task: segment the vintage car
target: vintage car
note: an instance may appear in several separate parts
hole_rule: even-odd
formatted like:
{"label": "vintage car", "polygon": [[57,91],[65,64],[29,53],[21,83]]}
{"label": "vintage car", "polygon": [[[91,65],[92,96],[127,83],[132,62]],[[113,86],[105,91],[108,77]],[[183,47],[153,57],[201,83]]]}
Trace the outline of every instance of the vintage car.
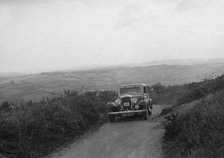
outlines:
{"label": "vintage car", "polygon": [[118,90],[118,98],[114,101],[116,102],[111,102],[107,103],[108,115],[110,122],[114,122],[115,121],[115,117],[118,116],[122,117],[125,116],[142,115],[144,119],[144,120],[148,120],[150,114],[151,116],[152,112],[152,108],[153,108],[152,100],[149,96],[149,93],[150,89],[148,85],[144,84],[138,84],[134,85],[130,85],[120,86]]}

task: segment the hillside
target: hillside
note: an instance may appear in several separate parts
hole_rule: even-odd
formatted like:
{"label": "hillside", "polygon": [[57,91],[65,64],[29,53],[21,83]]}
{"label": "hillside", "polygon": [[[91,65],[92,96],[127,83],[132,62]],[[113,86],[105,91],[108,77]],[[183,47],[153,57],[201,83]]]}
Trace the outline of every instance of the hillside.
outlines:
{"label": "hillside", "polygon": [[79,91],[93,90],[100,89],[104,89],[115,90],[117,86],[122,84],[137,83],[146,83],[152,85],[159,82],[165,85],[171,85],[182,84],[192,82],[197,82],[209,77],[219,76],[220,74],[224,73],[224,62],[218,63],[220,62],[214,63],[207,63],[195,65],[162,65],[146,66],[124,67],[126,66],[118,67],[112,67],[99,69],[78,71],[62,72],[49,72],[38,74],[29,75],[11,76],[7,77],[7,76],[0,77],[0,100],[7,100],[38,99],[45,95],[53,95],[66,89],[73,89]]}
{"label": "hillside", "polygon": [[[223,115],[224,109],[223,103],[224,103],[223,97],[224,93],[224,77],[223,75],[217,78],[197,83],[192,83],[184,85],[177,87],[169,87],[168,90],[173,88],[177,91],[170,91],[164,90],[162,93],[179,93],[178,97],[174,100],[173,104],[174,106],[163,109],[162,115],[166,114],[167,121],[164,122],[165,126],[164,125],[165,130],[163,146],[165,158],[175,158],[188,157],[195,158],[199,157],[208,158],[215,157],[220,158],[224,157],[224,150],[223,146],[224,140],[224,136],[223,132],[224,126],[224,119]],[[172,94],[168,95],[173,96]]]}
{"label": "hillside", "polygon": [[[131,156],[140,155],[144,158],[147,150],[156,145],[160,147],[151,152],[160,151],[161,138],[164,132],[162,146],[166,157],[222,157],[224,152],[223,147],[223,113],[224,75],[216,78],[212,75],[201,82],[193,82],[182,85],[165,86],[159,83],[153,85],[154,91],[150,92],[154,103],[154,110],[160,107],[160,111],[163,110],[160,116],[171,112],[171,115],[166,116],[167,121],[164,122],[164,129],[158,124],[162,118],[157,119],[154,112],[153,120],[140,124],[137,120],[136,125],[142,126],[132,131],[133,136],[125,146],[121,141],[121,147],[127,146],[132,144],[128,150],[133,151],[133,145],[136,146],[136,143],[141,142],[142,152],[135,151]],[[111,91],[105,91],[98,94],[95,92],[88,92],[81,94],[75,91],[67,90],[57,95],[51,95],[38,101],[31,101],[20,103],[3,102],[0,106],[1,117],[0,118],[0,131],[1,135],[0,154],[6,155],[10,157],[17,155],[24,155],[21,157],[41,157],[62,146],[77,137],[81,136],[86,132],[90,130],[91,126],[95,126],[100,122],[105,122],[106,106],[106,102],[115,100],[117,94]],[[29,86],[28,81],[35,81],[32,76],[24,76],[31,78],[25,78],[22,76],[17,76],[17,80],[9,83],[15,87],[20,84]],[[53,79],[57,77],[59,78],[66,73],[59,72],[57,73],[44,73],[39,75],[38,81],[44,81],[44,77]],[[104,74],[115,69],[95,70],[93,74]],[[146,141],[137,140],[131,139],[134,137],[139,138],[138,136],[145,136],[141,139],[150,138]],[[123,135],[130,136],[130,131],[128,128],[124,128]],[[93,71],[83,71],[75,73],[83,76]],[[99,143],[101,146],[94,146],[98,149],[108,143],[104,141]],[[121,132],[121,128],[117,128],[110,125],[115,130],[115,134]],[[27,86],[27,92],[36,93],[31,88]],[[94,145],[96,140],[93,134],[92,142]],[[159,137],[148,137],[153,133]],[[110,146],[106,149],[116,149],[116,147]],[[130,70],[132,69],[124,68],[119,71]],[[138,129],[142,129],[147,127],[147,132]],[[108,140],[107,134],[103,140]],[[167,66],[166,68],[175,67],[177,66]],[[108,123],[101,127],[107,127]],[[75,148],[70,151],[78,151]],[[27,80],[25,85],[22,81]],[[164,66],[155,66],[161,67],[165,70]],[[129,125],[135,126],[133,122]],[[162,106],[164,105],[174,105],[172,106]],[[111,130],[107,128],[106,132]],[[113,154],[119,153],[119,150]],[[156,124],[152,123],[157,120]],[[43,84],[41,88],[45,88]],[[115,141],[120,141],[120,138]],[[73,72],[65,74],[72,74]]]}

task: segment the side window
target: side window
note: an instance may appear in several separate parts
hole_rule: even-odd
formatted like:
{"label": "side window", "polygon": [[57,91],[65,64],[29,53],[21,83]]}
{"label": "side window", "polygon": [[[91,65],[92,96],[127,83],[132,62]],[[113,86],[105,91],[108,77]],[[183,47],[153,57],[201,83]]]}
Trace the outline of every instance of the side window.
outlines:
{"label": "side window", "polygon": [[147,93],[147,90],[145,85],[143,88],[144,93]]}

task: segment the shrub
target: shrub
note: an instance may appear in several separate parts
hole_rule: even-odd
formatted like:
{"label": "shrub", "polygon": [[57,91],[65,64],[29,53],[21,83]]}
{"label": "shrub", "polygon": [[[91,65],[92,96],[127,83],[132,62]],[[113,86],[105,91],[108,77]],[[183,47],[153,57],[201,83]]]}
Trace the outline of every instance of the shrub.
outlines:
{"label": "shrub", "polygon": [[152,86],[154,90],[154,91],[150,93],[150,95],[155,103],[160,104],[179,105],[183,104],[188,103],[206,96],[209,94],[214,93],[218,91],[220,91],[224,89],[224,75],[221,76],[214,79],[206,80],[196,83],[191,83],[182,85],[178,85],[168,86],[166,87],[158,83]]}
{"label": "shrub", "polygon": [[[107,101],[111,101],[115,99],[116,93],[112,92],[101,92],[98,97],[96,93],[88,92],[83,94],[79,94],[75,91],[65,90],[64,93],[57,96],[50,96],[44,98],[38,102],[29,101],[26,103],[22,103],[19,105],[11,104],[5,102],[1,105],[0,126],[0,153],[9,157],[21,157],[25,158],[34,157],[40,157],[52,151],[58,147],[73,139],[74,137],[79,136],[93,125],[95,125],[100,118],[100,114],[105,112],[106,104]],[[13,105],[15,108],[7,108]]]}
{"label": "shrub", "polygon": [[224,105],[223,107],[224,100],[223,95],[224,97],[224,91],[211,95],[204,99],[199,103],[189,112],[180,116],[171,117],[173,116],[168,117],[168,123],[165,127],[164,144],[165,157],[203,157],[205,158],[208,157],[224,157],[224,131],[223,133],[224,125]]}
{"label": "shrub", "polygon": [[214,79],[209,80],[205,80],[202,82],[196,83],[192,83],[185,85],[185,91],[184,95],[181,96],[177,101],[176,105],[180,105],[186,103],[188,103],[195,100],[205,96],[211,93],[216,93],[214,92],[220,91],[224,89],[224,75],[221,76]]}
{"label": "shrub", "polygon": [[11,110],[13,108],[12,105],[11,105],[6,101],[2,103],[0,107],[0,111],[7,112]]}
{"label": "shrub", "polygon": [[[163,108],[161,114],[160,112],[160,116],[166,115],[167,114],[173,110],[174,106],[170,106],[172,107],[167,107]],[[169,117],[166,118],[169,119]]]}

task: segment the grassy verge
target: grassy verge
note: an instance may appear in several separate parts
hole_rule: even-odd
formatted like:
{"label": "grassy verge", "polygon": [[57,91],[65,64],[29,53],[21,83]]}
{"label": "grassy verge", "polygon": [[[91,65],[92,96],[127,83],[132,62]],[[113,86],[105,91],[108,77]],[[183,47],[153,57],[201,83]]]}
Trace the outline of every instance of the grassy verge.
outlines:
{"label": "grassy verge", "polygon": [[166,131],[164,137],[164,153],[165,157],[169,158],[190,157],[201,157],[206,158],[217,157],[224,157],[224,96],[224,90],[215,94],[210,95],[203,99],[190,111],[186,113],[179,116],[174,114],[168,117],[168,123],[165,127]]}
{"label": "grassy verge", "polygon": [[45,98],[38,102],[34,102],[30,101],[26,103],[16,104],[4,102],[0,108],[0,153],[8,157],[16,158],[21,157],[21,158],[42,157],[50,152],[72,140],[76,137],[80,136],[91,127],[101,120],[103,120],[106,110],[105,106],[107,101],[114,100],[117,95],[113,92],[101,92],[98,96],[95,92],[90,92],[83,94],[79,94],[74,91],[66,90],[63,94]]}
{"label": "grassy verge", "polygon": [[154,103],[159,104],[173,105],[176,106],[191,102],[206,96],[209,94],[214,93],[218,91],[220,91],[224,89],[224,75],[221,76],[214,79],[206,80],[196,83],[195,82],[187,84],[182,85],[164,86],[159,83],[156,84],[151,87],[155,90],[151,92],[150,91],[150,95],[153,99]]}

